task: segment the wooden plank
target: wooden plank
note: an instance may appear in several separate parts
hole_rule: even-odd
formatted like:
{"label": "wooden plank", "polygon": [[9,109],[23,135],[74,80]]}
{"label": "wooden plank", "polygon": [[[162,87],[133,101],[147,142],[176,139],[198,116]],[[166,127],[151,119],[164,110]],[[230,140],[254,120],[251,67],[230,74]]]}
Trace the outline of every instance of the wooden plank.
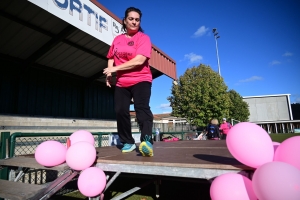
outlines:
{"label": "wooden plank", "polygon": [[36,158],[28,157],[12,157],[14,158],[2,159],[0,161],[0,166],[8,166],[23,167],[37,169],[45,169],[50,170],[63,171],[70,168],[69,167],[66,163],[56,166],[52,167],[46,167],[39,164],[35,159]]}
{"label": "wooden plank", "polygon": [[188,141],[166,142],[155,142],[153,146],[154,148],[154,157],[143,157],[138,150],[138,147],[135,152],[127,153],[122,153],[120,149],[121,147],[114,146],[110,147],[105,147],[97,148],[97,163],[118,164],[149,165],[147,166],[164,166],[181,167],[196,168],[194,167],[213,169],[233,169],[252,170],[254,169],[241,163],[233,157],[230,153],[224,140],[218,141],[211,141],[192,140]]}
{"label": "wooden plank", "polygon": [[43,190],[45,190],[45,186],[41,185],[37,185],[24,183],[18,182],[14,182],[0,179],[0,197],[2,198],[6,198],[12,200],[23,200],[32,198],[37,193]]}

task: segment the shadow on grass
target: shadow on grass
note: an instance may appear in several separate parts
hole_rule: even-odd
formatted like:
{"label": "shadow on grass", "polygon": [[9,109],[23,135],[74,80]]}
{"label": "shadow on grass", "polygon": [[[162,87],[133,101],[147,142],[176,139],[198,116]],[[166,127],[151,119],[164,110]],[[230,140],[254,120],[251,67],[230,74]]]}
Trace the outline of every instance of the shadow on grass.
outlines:
{"label": "shadow on grass", "polygon": [[[162,177],[167,179],[159,180],[159,198],[157,199],[164,200],[191,199],[196,200],[210,200],[209,190],[210,188],[210,184],[207,180],[201,179],[188,179],[182,178],[178,179],[170,177]],[[111,199],[135,187],[141,186],[150,181],[151,183],[143,187],[137,191],[133,194],[126,197],[123,199],[130,200],[156,200],[156,187],[154,183],[149,180],[152,180],[148,178],[126,177],[118,177],[118,179],[105,191],[104,196],[105,200]],[[53,200],[78,200],[83,199],[88,200],[89,198],[85,197],[78,191],[70,193],[65,196],[54,196],[50,198]]]}
{"label": "shadow on grass", "polygon": [[[199,200],[210,200],[209,190],[210,186],[210,182],[201,181],[197,181],[194,179],[185,180],[181,179],[176,180],[176,179],[169,180],[165,179],[161,179],[159,186],[159,199],[164,200],[188,199]],[[142,179],[126,177],[121,177],[114,183],[108,189],[105,193],[105,199],[110,199],[135,187],[142,185],[150,179],[140,178]],[[154,182],[153,182],[139,190],[132,195],[123,199],[132,200],[148,200],[157,199],[155,195],[156,191]],[[119,193],[115,192],[118,191]]]}

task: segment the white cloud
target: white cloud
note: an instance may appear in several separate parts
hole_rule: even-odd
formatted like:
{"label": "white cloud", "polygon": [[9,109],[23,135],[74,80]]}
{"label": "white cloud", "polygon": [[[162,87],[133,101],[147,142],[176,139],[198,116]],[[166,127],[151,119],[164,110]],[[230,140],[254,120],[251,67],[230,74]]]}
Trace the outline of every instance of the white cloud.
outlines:
{"label": "white cloud", "polygon": [[281,62],[276,60],[274,60],[268,64],[272,65],[270,66],[274,65],[278,65],[282,63]]}
{"label": "white cloud", "polygon": [[170,103],[166,103],[168,104],[162,104],[158,107],[162,109],[169,108],[170,107]]}
{"label": "white cloud", "polygon": [[194,53],[188,53],[190,54],[185,54],[184,57],[184,59],[188,59],[190,62],[191,63],[197,62],[202,60],[204,58],[200,55],[198,55]]}
{"label": "white cloud", "polygon": [[202,26],[199,28],[198,29],[193,35],[193,37],[200,37],[206,34],[209,29],[209,28],[204,27],[206,26]]}
{"label": "white cloud", "polygon": [[283,56],[288,57],[289,56],[293,56],[293,53],[289,52],[287,52],[282,55]]}
{"label": "white cloud", "polygon": [[298,94],[292,94],[291,97],[291,103],[300,103],[300,95]]}
{"label": "white cloud", "polygon": [[158,113],[168,113],[172,112],[172,107],[171,109],[170,103],[165,103],[167,104],[161,104],[156,108],[160,109],[160,112]]}
{"label": "white cloud", "polygon": [[253,76],[251,77],[246,79],[240,80],[239,79],[240,84],[242,82],[249,82],[254,81],[261,80],[264,78],[257,76]]}

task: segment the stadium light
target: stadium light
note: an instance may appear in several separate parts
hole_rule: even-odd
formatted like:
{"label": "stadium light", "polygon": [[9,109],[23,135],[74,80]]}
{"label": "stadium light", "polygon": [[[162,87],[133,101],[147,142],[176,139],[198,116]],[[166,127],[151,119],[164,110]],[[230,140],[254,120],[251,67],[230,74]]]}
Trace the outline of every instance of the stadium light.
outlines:
{"label": "stadium light", "polygon": [[218,68],[219,75],[221,76],[220,65],[219,57],[218,48],[217,39],[221,37],[219,36],[216,28],[213,28],[212,31],[214,34],[214,36],[216,44],[216,52],[217,56]]}

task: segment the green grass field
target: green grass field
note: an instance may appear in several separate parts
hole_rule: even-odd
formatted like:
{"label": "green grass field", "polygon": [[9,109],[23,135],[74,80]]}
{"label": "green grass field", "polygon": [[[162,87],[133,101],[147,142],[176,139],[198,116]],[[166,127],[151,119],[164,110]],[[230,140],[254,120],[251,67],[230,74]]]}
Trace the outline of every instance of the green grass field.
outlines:
{"label": "green grass field", "polygon": [[300,136],[300,133],[293,133],[295,134],[291,133],[287,133],[285,134],[270,134],[270,136],[272,140],[272,141],[276,142],[280,142],[280,143],[286,139],[294,136]]}
{"label": "green grass field", "polygon": [[[162,180],[160,186],[160,195],[159,199],[167,200],[174,199],[182,199],[205,200],[210,200],[209,190],[210,184],[207,180],[203,180],[187,179],[182,178],[181,180]],[[106,199],[110,199],[146,182],[149,180],[150,176],[147,178],[138,178],[138,175],[134,178],[127,176],[121,176],[116,179],[116,180],[108,189],[104,194]],[[155,196],[155,184],[153,183],[144,187],[138,191],[134,194],[124,199],[128,200],[152,200],[157,199]],[[63,200],[61,199],[70,200],[89,199],[83,195],[78,191],[74,192],[70,193],[63,196],[54,196],[50,199]],[[295,136],[300,136],[300,134],[270,134],[272,141],[277,142],[281,142],[288,138]]]}

